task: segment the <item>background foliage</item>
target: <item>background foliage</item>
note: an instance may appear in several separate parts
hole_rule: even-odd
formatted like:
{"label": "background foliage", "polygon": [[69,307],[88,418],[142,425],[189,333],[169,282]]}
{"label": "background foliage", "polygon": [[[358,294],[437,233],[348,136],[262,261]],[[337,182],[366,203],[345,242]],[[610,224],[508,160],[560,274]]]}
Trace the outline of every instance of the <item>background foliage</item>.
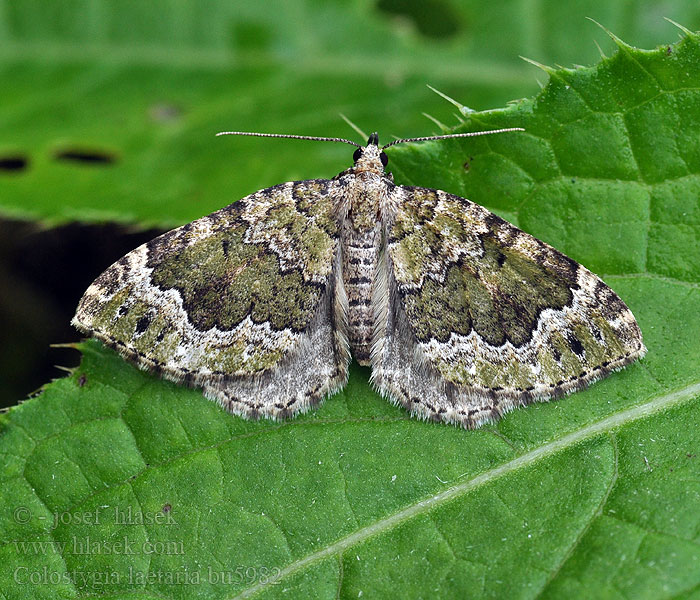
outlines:
{"label": "background foliage", "polygon": [[[471,129],[521,124],[526,134],[392,149],[390,165],[398,180],[460,193],[492,209],[603,275],[637,314],[650,353],[643,362],[560,402],[517,410],[496,425],[472,432],[414,421],[370,391],[367,369],[353,367],[349,386],[315,413],[284,424],[250,423],[225,414],[194,390],[181,389],[139,372],[94,342],[82,345],[81,367],[0,420],[0,589],[6,598],[101,597],[123,598],[364,597],[692,597],[700,587],[698,452],[698,329],[700,113],[697,36],[670,45],[680,32],[660,17],[667,16],[691,28],[700,28],[700,8],[683,3],[611,3],[474,3],[285,2],[280,4],[76,2],[46,5],[23,1],[0,3],[0,73],[7,93],[0,98],[0,209],[4,215],[53,225],[73,220],[168,226],[191,220],[258,188],[291,179],[330,176],[348,165],[347,149],[331,145],[211,137],[221,128],[351,136],[338,111],[386,139],[440,131],[419,113]],[[516,58],[519,53],[549,64],[592,64],[600,59],[594,38],[611,58],[596,68],[540,72]],[[63,277],[91,280],[119,254],[96,266],[84,249]],[[497,108],[513,98],[538,95],[502,110],[468,114],[427,91],[425,82],[477,109]],[[593,17],[636,46],[661,48],[644,53],[616,43],[583,17]],[[282,570],[275,586],[261,583]],[[540,94],[535,80],[552,79]]]}

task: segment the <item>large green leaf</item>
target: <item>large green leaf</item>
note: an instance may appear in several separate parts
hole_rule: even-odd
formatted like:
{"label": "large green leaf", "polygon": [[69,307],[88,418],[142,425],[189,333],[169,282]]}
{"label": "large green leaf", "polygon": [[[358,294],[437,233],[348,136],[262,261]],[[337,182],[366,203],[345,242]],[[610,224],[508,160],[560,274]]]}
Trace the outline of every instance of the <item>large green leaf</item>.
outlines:
{"label": "large green leaf", "polygon": [[517,410],[495,425],[472,431],[415,421],[377,396],[368,385],[368,369],[353,367],[349,384],[318,411],[284,423],[248,422],[226,414],[199,394],[140,372],[95,342],[84,343],[81,368],[1,417],[0,447],[4,465],[0,490],[0,588],[4,598],[105,597],[115,598],[360,597],[560,597],[692,598],[700,587],[700,286],[700,193],[700,41],[690,33],[680,43],[645,52],[625,46],[593,69],[550,70],[550,83],[534,100],[517,103],[505,110],[470,115],[465,127],[525,126],[526,133],[394,148],[390,160],[399,181],[440,187],[484,203],[603,275],[637,315],[649,352],[645,360],[558,402]]}
{"label": "large green leaf", "polygon": [[[93,0],[41,3],[32,0],[0,0],[0,141],[0,214],[49,222],[114,220],[142,225],[180,225],[258,189],[288,179],[328,176],[341,170],[349,159],[346,148],[333,145],[213,138],[215,131],[235,129],[346,136],[353,134],[338,116],[341,111],[365,128],[378,129],[383,137],[430,134],[423,111],[452,123],[451,108],[426,89],[426,82],[480,110],[498,106],[513,98],[534,94],[537,88],[532,68],[518,58],[520,54],[543,62],[591,64],[597,57],[594,38],[605,48],[613,46],[603,32],[584,17],[591,16],[637,44],[651,46],[667,40],[673,29],[663,15],[690,26],[700,26],[700,6],[684,0],[669,0],[660,14],[654,2],[630,9],[626,3],[595,0],[567,3],[548,0],[535,6],[530,2],[453,2],[442,0],[402,2],[382,1],[383,13],[371,2],[296,0],[241,1],[191,0],[138,2]],[[110,159],[111,163],[76,161],[76,155]],[[12,158],[28,161],[22,170]]]}

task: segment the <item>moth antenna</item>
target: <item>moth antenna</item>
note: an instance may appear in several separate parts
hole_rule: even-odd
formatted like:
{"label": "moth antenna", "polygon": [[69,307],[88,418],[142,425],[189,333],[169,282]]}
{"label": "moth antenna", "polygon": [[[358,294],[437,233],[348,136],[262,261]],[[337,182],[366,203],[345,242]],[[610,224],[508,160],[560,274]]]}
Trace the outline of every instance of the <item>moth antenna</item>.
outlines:
{"label": "moth antenna", "polygon": [[308,136],[289,134],[278,134],[254,132],[228,131],[216,133],[216,136],[231,135],[256,136],[259,137],[287,138],[304,140],[321,141],[342,142],[360,148],[360,145],[347,139],[334,137],[326,137]]}
{"label": "moth antenna", "polygon": [[416,142],[446,139],[477,136],[501,133],[517,131],[525,131],[525,129],[520,127],[516,127],[512,128],[507,128],[492,130],[472,132],[441,135],[424,137],[408,138],[395,140],[383,146],[382,150],[401,143],[412,142]]}

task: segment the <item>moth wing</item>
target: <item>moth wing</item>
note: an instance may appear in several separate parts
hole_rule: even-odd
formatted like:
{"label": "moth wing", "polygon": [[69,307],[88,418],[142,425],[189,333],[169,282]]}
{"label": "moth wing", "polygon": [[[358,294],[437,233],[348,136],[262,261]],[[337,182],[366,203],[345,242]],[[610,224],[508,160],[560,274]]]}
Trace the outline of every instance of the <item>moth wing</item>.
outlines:
{"label": "moth wing", "polygon": [[212,214],[168,232],[133,250],[101,274],[83,295],[72,323],[80,330],[105,342],[142,368],[157,372],[168,379],[202,387],[205,395],[220,402],[229,411],[249,417],[286,417],[309,408],[346,382],[349,354],[342,306],[335,289],[340,266],[339,229],[334,209],[335,181],[311,180],[281,184],[255,193]]}
{"label": "moth wing", "polygon": [[391,203],[398,207],[394,221],[389,225],[385,257],[387,311],[379,311],[372,362],[374,382],[381,391],[420,417],[473,427],[499,417],[502,413],[537,400],[548,400],[581,388],[642,356],[646,350],[634,316],[618,295],[590,271],[547,244],[522,231],[477,204],[445,192],[422,188],[396,187]]}

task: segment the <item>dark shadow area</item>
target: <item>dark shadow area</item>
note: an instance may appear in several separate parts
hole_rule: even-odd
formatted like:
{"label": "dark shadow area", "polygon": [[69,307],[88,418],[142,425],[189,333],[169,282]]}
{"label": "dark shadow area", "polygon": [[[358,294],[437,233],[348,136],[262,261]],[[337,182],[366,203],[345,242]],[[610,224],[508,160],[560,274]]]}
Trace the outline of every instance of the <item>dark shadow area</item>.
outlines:
{"label": "dark shadow area", "polygon": [[377,7],[381,12],[401,18],[411,23],[419,33],[426,37],[434,40],[439,39],[448,39],[460,33],[464,27],[459,14],[448,1],[442,0],[378,0]]}
{"label": "dark shadow area", "polygon": [[39,228],[34,224],[21,221],[0,220],[0,407],[12,405],[25,398],[47,382],[64,374],[55,365],[73,367],[78,364],[79,354],[72,349],[50,348],[51,344],[79,341],[82,336],[69,324],[78,302],[87,287],[102,271],[129,251],[159,234],[163,230],[133,231],[118,225],[89,225],[74,224],[48,229]]}

